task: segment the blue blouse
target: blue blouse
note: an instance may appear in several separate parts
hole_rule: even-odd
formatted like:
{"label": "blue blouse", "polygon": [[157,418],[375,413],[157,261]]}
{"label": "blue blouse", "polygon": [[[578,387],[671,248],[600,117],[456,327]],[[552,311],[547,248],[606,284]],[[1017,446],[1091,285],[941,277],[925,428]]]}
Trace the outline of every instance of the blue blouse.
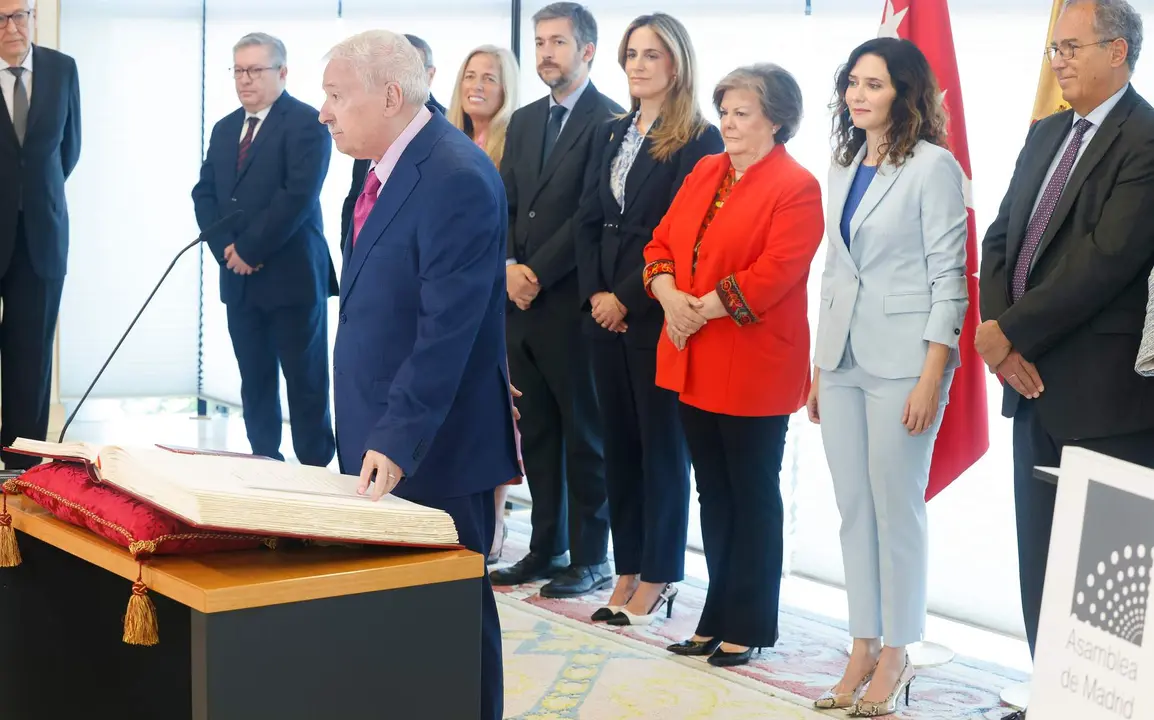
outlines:
{"label": "blue blouse", "polygon": [[840,225],[841,234],[848,249],[850,245],[850,228],[852,218],[877,171],[877,166],[868,166],[863,163],[858,168],[851,184],[843,210]]}

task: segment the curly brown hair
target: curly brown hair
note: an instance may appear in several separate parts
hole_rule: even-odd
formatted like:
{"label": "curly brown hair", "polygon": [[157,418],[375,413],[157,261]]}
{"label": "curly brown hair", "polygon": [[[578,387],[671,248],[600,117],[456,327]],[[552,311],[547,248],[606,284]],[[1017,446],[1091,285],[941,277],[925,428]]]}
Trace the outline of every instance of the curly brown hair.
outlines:
{"label": "curly brown hair", "polygon": [[947,148],[946,134],[947,118],[937,81],[924,55],[916,45],[906,39],[876,38],[863,43],[854,50],[835,76],[836,96],[831,105],[833,119],[834,159],[845,168],[852,165],[866,138],[865,132],[854,125],[845,98],[850,80],[849,76],[863,55],[878,56],[885,63],[896,92],[890,111],[890,127],[879,149],[882,158],[899,167],[912,153],[920,139]]}

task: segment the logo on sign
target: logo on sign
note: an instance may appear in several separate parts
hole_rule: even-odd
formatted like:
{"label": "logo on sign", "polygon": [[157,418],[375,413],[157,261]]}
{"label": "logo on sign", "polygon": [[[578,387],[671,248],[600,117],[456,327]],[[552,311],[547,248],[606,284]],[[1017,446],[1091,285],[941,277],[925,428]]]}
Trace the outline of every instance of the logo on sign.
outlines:
{"label": "logo on sign", "polygon": [[1149,519],[1154,516],[1154,501],[1091,480],[1087,489],[1086,509],[1078,560],[1076,581],[1071,613],[1076,619],[1137,647],[1142,647],[1154,565],[1154,526]]}

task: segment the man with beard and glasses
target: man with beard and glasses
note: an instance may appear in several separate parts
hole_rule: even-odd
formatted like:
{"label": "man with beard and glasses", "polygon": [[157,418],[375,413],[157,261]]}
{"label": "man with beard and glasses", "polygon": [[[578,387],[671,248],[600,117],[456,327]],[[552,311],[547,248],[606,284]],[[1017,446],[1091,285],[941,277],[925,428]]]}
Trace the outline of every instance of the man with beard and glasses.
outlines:
{"label": "man with beard and glasses", "polygon": [[534,16],[537,73],[551,91],[549,95],[514,112],[508,127],[506,147],[501,165],[509,206],[507,346],[512,383],[524,393],[516,402],[522,416],[522,449],[525,471],[533,501],[530,553],[518,563],[490,574],[494,585],[513,585],[552,577],[540,592],[545,597],[575,597],[606,587],[614,578],[606,560],[609,528],[601,424],[587,342],[579,326],[583,316],[578,292],[573,224],[582,193],[587,161],[593,151],[595,130],[623,109],[598,91],[588,79],[596,48],[597,25],[589,10],[574,2],[557,2],[540,9]]}

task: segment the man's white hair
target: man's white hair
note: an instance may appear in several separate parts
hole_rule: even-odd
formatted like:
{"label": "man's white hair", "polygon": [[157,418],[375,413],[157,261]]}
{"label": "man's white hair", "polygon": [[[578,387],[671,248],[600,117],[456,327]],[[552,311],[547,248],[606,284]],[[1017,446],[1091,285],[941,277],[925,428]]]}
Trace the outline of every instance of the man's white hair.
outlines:
{"label": "man's white hair", "polygon": [[392,82],[398,83],[406,104],[422,105],[427,102],[429,93],[428,76],[422,59],[418,51],[403,35],[385,30],[370,30],[350,37],[337,44],[325,58],[329,60],[343,59],[351,63],[368,92]]}

